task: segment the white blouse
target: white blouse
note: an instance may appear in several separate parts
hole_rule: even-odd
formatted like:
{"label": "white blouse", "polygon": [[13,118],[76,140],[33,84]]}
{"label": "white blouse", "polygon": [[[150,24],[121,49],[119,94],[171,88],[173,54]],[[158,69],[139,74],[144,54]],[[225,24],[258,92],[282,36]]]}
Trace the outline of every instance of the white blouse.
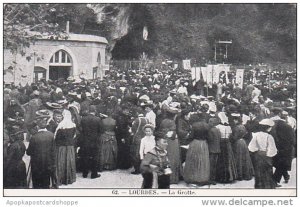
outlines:
{"label": "white blouse", "polygon": [[154,128],[156,127],[156,115],[152,110],[145,115],[145,116],[149,122],[151,124],[155,127]]}
{"label": "white blouse", "polygon": [[140,146],[139,155],[140,153],[140,159],[143,160],[144,156],[145,155],[150,151],[156,146],[155,139],[156,138],[152,135],[153,136],[146,136],[143,138],[142,138]]}
{"label": "white blouse", "polygon": [[232,130],[230,126],[227,126],[220,124],[215,127],[218,128],[220,130],[221,134],[221,138],[224,139],[228,139],[232,133]]}
{"label": "white blouse", "polygon": [[288,116],[287,119],[287,124],[289,124],[295,131],[297,127],[297,123],[296,119],[290,116]]}
{"label": "white blouse", "polygon": [[265,132],[258,132],[256,133],[252,133],[252,137],[253,137],[248,147],[249,151],[253,152],[260,151],[265,151],[267,156],[270,157],[272,157],[276,155],[277,154],[277,150],[273,136]]}

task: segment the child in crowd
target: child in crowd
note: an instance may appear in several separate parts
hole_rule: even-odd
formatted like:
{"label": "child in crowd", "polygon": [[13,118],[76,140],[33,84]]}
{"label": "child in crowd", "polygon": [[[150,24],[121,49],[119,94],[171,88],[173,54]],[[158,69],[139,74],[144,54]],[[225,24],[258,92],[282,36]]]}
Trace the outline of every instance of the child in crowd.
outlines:
{"label": "child in crowd", "polygon": [[141,141],[139,155],[140,153],[140,159],[143,160],[144,156],[145,155],[151,150],[155,147],[156,143],[155,142],[155,137],[153,136],[154,126],[150,124],[146,124],[143,129],[145,134],[145,138],[144,136]]}

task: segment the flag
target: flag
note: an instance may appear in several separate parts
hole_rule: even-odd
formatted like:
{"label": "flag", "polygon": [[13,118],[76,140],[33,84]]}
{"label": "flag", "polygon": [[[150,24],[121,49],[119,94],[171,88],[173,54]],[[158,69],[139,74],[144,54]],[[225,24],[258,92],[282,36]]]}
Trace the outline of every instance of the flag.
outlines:
{"label": "flag", "polygon": [[201,68],[199,67],[195,67],[196,73],[196,82],[200,80],[201,78]]}
{"label": "flag", "polygon": [[[196,68],[194,67],[192,68],[191,69],[191,74],[192,80],[196,80]],[[195,81],[193,81],[193,84],[195,84]]]}
{"label": "flag", "polygon": [[236,72],[236,82],[234,83],[239,84],[237,85],[241,88],[243,88],[243,83],[244,69],[237,69]]}
{"label": "flag", "polygon": [[143,29],[143,38],[144,40],[148,40],[148,29],[145,25]]}
{"label": "flag", "polygon": [[192,80],[196,80],[192,83],[194,84],[201,79],[201,68],[199,67],[193,67],[192,66],[191,71]]}
{"label": "flag", "polygon": [[219,75],[221,71],[218,65],[213,65],[212,70],[212,82],[214,83],[218,83],[219,81]]}
{"label": "flag", "polygon": [[183,68],[187,70],[191,69],[191,65],[190,60],[183,60]]}
{"label": "flag", "polygon": [[207,82],[207,67],[201,67],[201,71],[204,82]]}
{"label": "flag", "polygon": [[224,66],[225,68],[224,67],[226,78],[226,84],[229,84],[228,71],[229,73],[230,66]]}
{"label": "flag", "polygon": [[207,69],[205,70],[207,70],[207,74],[206,75],[207,79],[206,83],[211,87],[212,85],[213,71],[213,65],[207,65]]}

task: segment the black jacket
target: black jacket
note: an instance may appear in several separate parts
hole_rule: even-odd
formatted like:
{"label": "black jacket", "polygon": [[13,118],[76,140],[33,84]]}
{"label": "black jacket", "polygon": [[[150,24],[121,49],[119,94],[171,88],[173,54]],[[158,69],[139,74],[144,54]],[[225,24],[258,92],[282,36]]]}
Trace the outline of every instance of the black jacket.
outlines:
{"label": "black jacket", "polygon": [[95,115],[89,114],[88,115],[83,117],[81,120],[81,125],[82,131],[80,143],[80,146],[86,148],[92,148],[96,147],[97,141],[97,140],[100,136],[102,132],[101,119]]}

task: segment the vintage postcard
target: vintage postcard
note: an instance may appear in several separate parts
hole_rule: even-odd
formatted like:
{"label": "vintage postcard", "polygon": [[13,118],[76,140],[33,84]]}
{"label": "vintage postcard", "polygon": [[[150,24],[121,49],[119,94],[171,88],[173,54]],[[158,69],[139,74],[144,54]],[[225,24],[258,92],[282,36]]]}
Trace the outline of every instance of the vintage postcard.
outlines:
{"label": "vintage postcard", "polygon": [[[252,196],[263,197],[297,197],[297,3],[176,3],[169,2],[153,3],[86,3],[82,1],[74,3],[8,2],[2,4],[3,10],[3,100],[3,197],[82,197],[201,197],[205,196],[244,197]],[[227,205],[241,205],[246,204],[237,200]],[[279,203],[273,202],[278,206],[291,204]]]}

